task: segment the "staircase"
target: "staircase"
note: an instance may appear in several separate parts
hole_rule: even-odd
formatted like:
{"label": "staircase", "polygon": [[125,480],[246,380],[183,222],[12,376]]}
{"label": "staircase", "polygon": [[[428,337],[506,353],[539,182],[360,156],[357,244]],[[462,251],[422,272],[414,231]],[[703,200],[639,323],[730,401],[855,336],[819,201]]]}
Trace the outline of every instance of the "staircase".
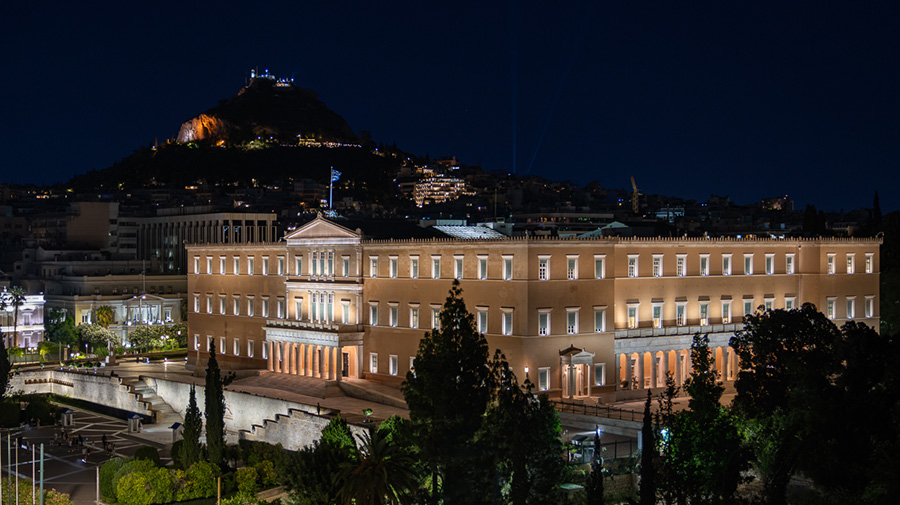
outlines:
{"label": "staircase", "polygon": [[143,401],[148,403],[150,409],[154,414],[154,423],[167,428],[174,423],[184,423],[183,418],[169,405],[160,397],[157,395],[155,390],[144,381],[136,377],[131,377],[122,379],[122,384],[129,386],[130,390],[137,394],[141,395]]}

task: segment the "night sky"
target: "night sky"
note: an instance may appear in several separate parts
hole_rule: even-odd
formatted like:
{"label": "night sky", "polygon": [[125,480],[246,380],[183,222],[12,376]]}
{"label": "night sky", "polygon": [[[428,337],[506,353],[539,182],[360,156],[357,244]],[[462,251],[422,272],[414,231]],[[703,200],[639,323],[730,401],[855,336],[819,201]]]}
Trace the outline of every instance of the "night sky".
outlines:
{"label": "night sky", "polygon": [[112,164],[138,147],[176,136],[180,123],[238,92],[252,67],[294,79],[297,85],[313,90],[356,131],[371,130],[373,138],[431,158],[450,155],[484,168],[583,183],[597,179],[606,188],[627,188],[632,174],[642,191],[705,200],[712,194],[729,195],[740,204],[787,193],[799,203],[834,210],[869,207],[878,189],[883,211],[900,209],[900,57],[900,2],[776,2],[529,2],[500,0],[495,2],[246,2],[6,2],[0,10],[0,46],[3,50],[0,182],[50,183]]}

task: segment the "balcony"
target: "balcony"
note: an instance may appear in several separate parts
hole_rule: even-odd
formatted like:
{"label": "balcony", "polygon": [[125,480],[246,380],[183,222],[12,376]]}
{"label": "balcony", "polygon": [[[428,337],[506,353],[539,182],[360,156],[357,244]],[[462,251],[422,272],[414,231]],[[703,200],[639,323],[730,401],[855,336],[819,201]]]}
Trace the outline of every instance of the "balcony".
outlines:
{"label": "balcony", "polygon": [[283,340],[318,344],[343,346],[348,345],[362,345],[364,326],[359,324],[347,324],[323,322],[300,321],[285,319],[267,319],[265,329],[267,339],[273,337]]}

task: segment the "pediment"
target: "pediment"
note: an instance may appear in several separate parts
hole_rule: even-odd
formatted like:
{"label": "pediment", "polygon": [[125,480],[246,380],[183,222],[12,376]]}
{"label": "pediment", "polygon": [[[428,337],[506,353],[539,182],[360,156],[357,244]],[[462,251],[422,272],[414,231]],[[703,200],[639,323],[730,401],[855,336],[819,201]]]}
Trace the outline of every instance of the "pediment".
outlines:
{"label": "pediment", "polygon": [[319,214],[315,219],[286,235],[284,239],[288,241],[297,240],[322,239],[359,239],[359,234],[324,218]]}

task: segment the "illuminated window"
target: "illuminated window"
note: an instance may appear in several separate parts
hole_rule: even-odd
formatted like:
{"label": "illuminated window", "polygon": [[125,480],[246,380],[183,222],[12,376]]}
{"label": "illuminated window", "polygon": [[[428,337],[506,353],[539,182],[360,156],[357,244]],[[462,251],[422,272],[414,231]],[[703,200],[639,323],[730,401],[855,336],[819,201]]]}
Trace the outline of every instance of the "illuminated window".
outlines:
{"label": "illuminated window", "polygon": [[369,372],[375,374],[378,370],[378,354],[373,352],[369,353]]}
{"label": "illuminated window", "polygon": [[302,320],[303,308],[302,309],[303,305],[302,299],[296,299],[295,302],[295,319],[298,320]]}
{"label": "illuminated window", "polygon": [[547,280],[549,277],[549,256],[538,256],[538,280]]}
{"label": "illuminated window", "polygon": [[432,329],[440,329],[440,317],[441,307],[432,305],[431,307],[432,321]]}
{"label": "illuminated window", "polygon": [[764,305],[765,311],[772,311],[774,308],[774,298],[766,297],[768,298],[764,298]]}
{"label": "illuminated window", "polygon": [[254,316],[254,300],[252,297],[248,297],[247,304],[247,316],[251,316],[250,317]]}
{"label": "illuminated window", "polygon": [[638,260],[639,256],[636,254],[630,254],[627,259],[628,269],[628,277],[634,278],[639,276],[638,268]]}
{"label": "illuminated window", "polygon": [[194,274],[199,274],[200,272],[200,261],[199,257],[194,256],[193,261],[193,268]]}
{"label": "illuminated window", "polygon": [[233,341],[233,355],[238,356],[240,355],[240,339],[238,338],[234,338]]}
{"label": "illuminated window", "polygon": [[390,278],[396,278],[398,274],[398,257],[392,255],[389,259],[389,274]]}
{"label": "illuminated window", "polygon": [[654,254],[652,258],[652,277],[659,277],[663,276],[663,254]]}
{"label": "illuminated window", "polygon": [[752,298],[746,298],[743,300],[744,312],[745,315],[749,315],[753,314],[754,309],[753,307],[753,303],[754,303]]}
{"label": "illuminated window", "polygon": [[398,355],[389,355],[389,371],[390,375],[394,376],[398,375],[398,370],[399,366],[398,361]]}
{"label": "illuminated window", "polygon": [[350,268],[350,260],[349,256],[342,256],[342,274],[345,278],[349,276]]}
{"label": "illuminated window", "polygon": [[269,317],[269,300],[267,299],[263,299],[262,302],[262,311],[261,316],[265,318]]}
{"label": "illuminated window", "polygon": [[233,272],[236,276],[240,274],[240,257],[238,256],[234,256],[233,259]]}
{"label": "illuminated window", "polygon": [[513,256],[503,256],[503,280],[512,280],[512,274]]}
{"label": "illuminated window", "polygon": [[654,303],[652,307],[652,324],[654,328],[663,328],[663,303]]}
{"label": "illuminated window", "polygon": [[502,326],[501,330],[503,335],[512,335],[513,331],[513,308],[502,308],[502,321],[501,319]]}
{"label": "illuminated window", "polygon": [[847,253],[846,258],[847,263],[846,266],[846,273],[851,274],[855,273],[855,255],[852,253]]}
{"label": "illuminated window", "polygon": [[795,265],[794,261],[795,257],[794,253],[787,253],[786,256],[786,264],[785,262],[786,270],[786,274],[795,274]]}
{"label": "illuminated window", "polygon": [[870,318],[874,317],[874,296],[868,294],[865,298],[865,304],[864,308],[865,312],[865,317]]}
{"label": "illuminated window", "polygon": [[277,275],[282,276],[285,274],[285,258],[280,256],[277,259]]}
{"label": "illuminated window", "polygon": [[212,296],[207,294],[206,299],[206,312],[210,314],[214,313],[213,312]]}
{"label": "illuminated window", "polygon": [[547,336],[550,332],[550,313],[549,309],[545,309],[538,312],[538,334],[542,336]]}
{"label": "illuminated window", "polygon": [[600,363],[598,364],[594,364],[594,380],[593,384],[596,386],[604,386],[606,383],[606,363]]}
{"label": "illuminated window", "polygon": [[237,295],[233,297],[233,315],[238,316],[240,315],[240,297]]}
{"label": "illuminated window", "polygon": [[722,275],[726,276],[731,275],[732,271],[732,261],[731,263],[732,255],[730,254],[722,254]]}
{"label": "illuminated window", "polygon": [[262,275],[268,275],[269,273],[269,257],[267,256],[263,256],[262,263]]}
{"label": "illuminated window", "polygon": [[454,258],[454,278],[458,279],[462,279],[464,271],[463,268],[463,256],[455,255]]}
{"label": "illuminated window", "polygon": [[605,276],[605,255],[595,255],[594,258],[595,274],[595,279],[603,279]]}
{"label": "illuminated window", "polygon": [[550,386],[550,367],[543,367],[538,369],[538,389],[541,391],[545,391],[549,390]]}
{"label": "illuminated window", "polygon": [[874,253],[865,253],[865,273],[869,274],[873,273],[874,265]]}
{"label": "illuminated window", "polygon": [[700,276],[709,276],[709,260],[710,254],[700,254]]}
{"label": "illuminated window", "polygon": [[826,301],[826,317],[833,320],[835,317],[835,313],[836,297],[828,297]]}
{"label": "illuminated window", "polygon": [[638,306],[636,305],[629,305],[627,308],[627,325],[629,329],[634,329],[638,327],[638,318],[637,314]]}
{"label": "illuminated window", "polygon": [[391,303],[389,306],[389,325],[392,327],[396,327],[398,324],[398,307],[397,303]]}
{"label": "illuminated window", "polygon": [[226,314],[226,306],[225,295],[219,295],[219,314],[223,314],[222,315]]}
{"label": "illuminated window", "polygon": [[594,326],[595,332],[600,333],[606,331],[606,312],[605,308],[594,308]]}
{"label": "illuminated window", "polygon": [[206,272],[207,274],[211,274],[213,273],[213,269],[212,267],[213,263],[212,258],[211,256],[207,256],[206,259]]}
{"label": "illuminated window", "polygon": [[277,305],[276,303],[277,311],[277,318],[281,319],[285,317],[285,301],[283,300],[277,300]]}
{"label": "illuminated window", "polygon": [[826,270],[827,274],[835,274],[835,261],[836,253],[828,253],[827,256]]}
{"label": "illuminated window", "polygon": [[722,300],[722,324],[731,324],[731,301],[726,301]]}
{"label": "illuminated window", "polygon": [[302,257],[300,256],[295,256],[295,275],[299,276],[302,275]]}
{"label": "illuminated window", "polygon": [[[199,314],[200,310],[200,300],[199,295],[194,294],[194,312]],[[86,321],[89,322],[89,321],[90,320]]]}
{"label": "illuminated window", "polygon": [[378,307],[377,302],[370,302],[369,324],[372,326],[376,326],[378,323]]}
{"label": "illuminated window", "polygon": [[744,275],[753,275],[753,253],[744,253]]}
{"label": "illuminated window", "polygon": [[765,269],[766,275],[772,275],[774,272],[774,253],[765,253]]}
{"label": "illuminated window", "polygon": [[686,302],[676,302],[676,324],[679,326],[685,326],[687,321],[686,318]]}
{"label": "illuminated window", "polygon": [[785,297],[785,310],[789,311],[794,309],[795,307],[795,297]]}
{"label": "illuminated window", "polygon": [[567,308],[567,334],[575,334],[579,333],[578,317],[579,313],[579,308]]}
{"label": "illuminated window", "polygon": [[254,343],[252,340],[248,340],[247,345],[247,356],[251,358],[255,357],[254,356]]}
{"label": "illuminated window", "polygon": [[478,255],[478,278],[482,280],[487,279],[487,256]]}
{"label": "illuminated window", "polygon": [[488,313],[486,308],[478,308],[476,314],[476,323],[478,332],[483,334],[488,332]]}
{"label": "illuminated window", "polygon": [[846,300],[846,319],[853,319],[856,317],[855,304],[855,296],[849,296]]}
{"label": "illuminated window", "polygon": [[567,279],[572,280],[576,280],[578,277],[578,271],[577,267],[578,263],[578,256],[571,256],[567,256]]}
{"label": "illuminated window", "polygon": [[417,279],[419,274],[419,256],[415,255],[410,256],[410,277],[413,279]]}
{"label": "illuminated window", "polygon": [[370,277],[375,278],[377,277],[378,271],[378,258],[374,256],[370,256]]}
{"label": "illuminated window", "polygon": [[224,256],[220,256],[219,259],[219,266],[220,274],[222,275],[226,274],[226,259]]}
{"label": "illuminated window", "polygon": [[419,328],[419,308],[418,304],[415,305],[410,305],[409,322],[409,328]]}
{"label": "illuminated window", "polygon": [[440,256],[432,256],[432,279],[440,279],[441,264],[441,260]]}
{"label": "illuminated window", "polygon": [[255,258],[249,256],[248,261],[248,275],[252,275],[254,274],[255,264]]}
{"label": "illuminated window", "polygon": [[676,255],[676,276],[681,277],[686,276],[686,261],[687,257],[683,254]]}

